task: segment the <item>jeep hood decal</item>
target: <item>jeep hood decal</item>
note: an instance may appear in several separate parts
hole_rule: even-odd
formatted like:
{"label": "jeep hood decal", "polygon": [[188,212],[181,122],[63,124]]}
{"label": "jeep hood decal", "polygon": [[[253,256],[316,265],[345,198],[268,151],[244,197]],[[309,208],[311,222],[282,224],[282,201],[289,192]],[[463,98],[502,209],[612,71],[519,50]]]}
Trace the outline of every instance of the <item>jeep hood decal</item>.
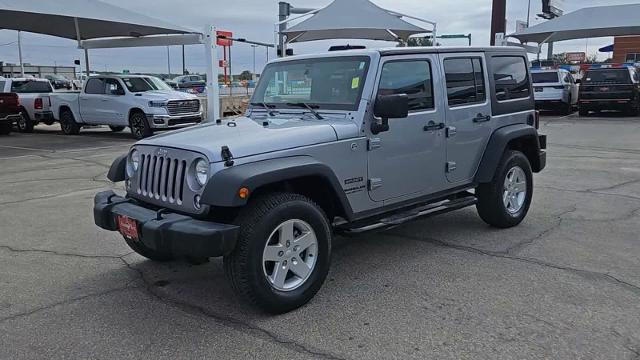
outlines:
{"label": "jeep hood decal", "polygon": [[299,147],[336,141],[337,137],[333,126],[324,121],[295,118],[271,118],[268,127],[249,118],[241,117],[228,121],[224,121],[220,124],[210,123],[203,124],[172,132],[163,134],[137,142],[141,145],[146,145],[178,148],[203,153],[213,162],[222,162],[221,150],[222,146],[228,146],[235,159],[255,155]]}

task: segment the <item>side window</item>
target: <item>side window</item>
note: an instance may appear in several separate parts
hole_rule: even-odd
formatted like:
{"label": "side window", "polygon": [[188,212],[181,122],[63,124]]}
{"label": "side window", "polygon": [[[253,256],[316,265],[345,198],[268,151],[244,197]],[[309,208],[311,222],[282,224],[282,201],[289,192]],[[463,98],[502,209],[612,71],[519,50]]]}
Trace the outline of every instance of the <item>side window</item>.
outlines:
{"label": "side window", "polygon": [[0,81],[0,92],[4,92],[4,88],[5,88],[6,81]]}
{"label": "side window", "polygon": [[103,79],[96,78],[92,78],[87,81],[87,82],[85,86],[85,93],[88,94],[104,94],[105,92],[105,83]]}
{"label": "side window", "polygon": [[105,79],[106,88],[105,93],[109,95],[123,95],[126,93],[125,92],[118,80],[114,79]]}
{"label": "side window", "polygon": [[484,74],[482,63],[480,58],[452,58],[444,60],[444,66],[447,88],[448,102],[450,106],[457,106],[485,102],[486,96]]}
{"label": "side window", "polygon": [[388,62],[384,64],[381,77],[378,91],[378,95],[408,94],[409,100],[409,110],[414,112],[434,108],[433,85],[430,62],[424,60],[422,61],[404,61]]}
{"label": "side window", "polygon": [[495,92],[498,101],[505,101],[530,97],[530,86],[529,77],[527,71],[527,66],[524,58],[516,56],[499,56],[492,58],[492,71],[495,82]]}

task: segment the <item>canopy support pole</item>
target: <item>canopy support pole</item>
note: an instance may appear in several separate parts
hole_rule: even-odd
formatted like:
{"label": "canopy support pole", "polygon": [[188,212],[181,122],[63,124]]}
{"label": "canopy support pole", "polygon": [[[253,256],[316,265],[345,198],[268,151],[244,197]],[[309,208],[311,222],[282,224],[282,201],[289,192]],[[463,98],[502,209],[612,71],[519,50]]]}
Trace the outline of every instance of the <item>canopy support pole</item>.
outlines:
{"label": "canopy support pole", "polygon": [[205,27],[203,36],[204,36],[206,66],[207,82],[207,117],[208,121],[215,121],[221,117],[220,110],[220,101],[218,79],[218,70],[217,45],[215,36],[216,32],[216,28],[212,24]]}
{"label": "canopy support pole", "polygon": [[17,33],[18,37],[17,41],[18,41],[19,62],[20,63],[21,71],[21,77],[25,77],[24,65],[23,60],[22,54],[21,39],[21,33],[19,30]]}
{"label": "canopy support pole", "polygon": [[89,58],[88,49],[84,47],[83,47],[81,33],[79,24],[78,19],[74,17],[74,22],[76,33],[76,37],[78,42],[78,46],[79,48],[83,48],[84,52],[85,58],[85,65],[87,80],[89,77],[90,73]]}
{"label": "canopy support pole", "polygon": [[389,11],[389,13],[395,16],[403,17],[419,21],[433,26],[432,38],[433,38],[432,46],[437,46],[437,22],[430,21],[428,20],[405,14],[393,11]]}

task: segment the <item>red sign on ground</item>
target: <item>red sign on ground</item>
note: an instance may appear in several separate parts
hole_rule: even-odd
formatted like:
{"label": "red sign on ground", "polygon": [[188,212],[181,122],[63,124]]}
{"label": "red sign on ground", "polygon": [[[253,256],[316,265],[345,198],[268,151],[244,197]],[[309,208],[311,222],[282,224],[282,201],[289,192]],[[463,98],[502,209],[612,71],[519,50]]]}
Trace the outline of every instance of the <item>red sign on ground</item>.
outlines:
{"label": "red sign on ground", "polygon": [[216,38],[217,36],[216,42],[218,46],[231,46],[233,45],[233,41],[229,39],[233,37],[233,33],[232,32],[224,31],[216,31]]}

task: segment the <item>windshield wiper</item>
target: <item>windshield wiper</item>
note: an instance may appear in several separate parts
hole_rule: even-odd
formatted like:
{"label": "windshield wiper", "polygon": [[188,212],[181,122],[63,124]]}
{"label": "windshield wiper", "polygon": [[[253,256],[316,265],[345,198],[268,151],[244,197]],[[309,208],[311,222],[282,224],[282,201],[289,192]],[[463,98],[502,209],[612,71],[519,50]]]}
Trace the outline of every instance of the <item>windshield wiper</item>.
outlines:
{"label": "windshield wiper", "polygon": [[301,102],[297,103],[288,103],[285,105],[297,107],[302,107],[306,108],[313,113],[314,116],[319,120],[324,120],[324,118],[314,109],[318,109],[319,107],[318,105],[310,104],[304,102]]}
{"label": "windshield wiper", "polygon": [[272,117],[276,116],[276,113],[271,109],[275,109],[277,107],[274,105],[269,104],[262,102],[253,102],[249,104],[253,106],[258,106],[262,107],[267,110],[267,112],[270,117]]}

